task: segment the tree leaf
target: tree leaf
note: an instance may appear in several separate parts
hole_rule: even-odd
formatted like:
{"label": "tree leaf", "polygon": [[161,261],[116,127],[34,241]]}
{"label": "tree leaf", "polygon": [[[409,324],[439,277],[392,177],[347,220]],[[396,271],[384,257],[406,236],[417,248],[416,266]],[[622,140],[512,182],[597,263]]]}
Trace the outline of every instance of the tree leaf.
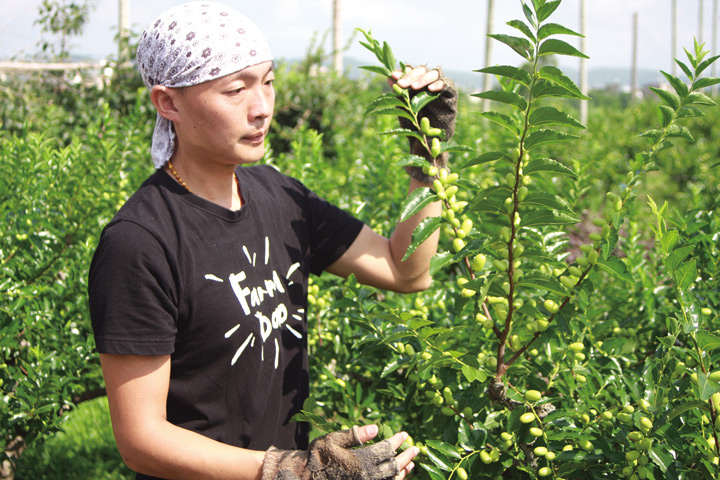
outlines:
{"label": "tree leaf", "polygon": [[462,458],[460,454],[455,447],[444,442],[435,440],[427,440],[426,445],[431,448],[439,452],[448,457],[453,458],[460,460]]}
{"label": "tree leaf", "polygon": [[542,208],[552,210],[562,211],[569,214],[574,215],[574,213],[566,201],[562,198],[556,195],[540,192],[536,192],[528,195],[522,203],[526,206]]}
{"label": "tree leaf", "polygon": [[720,78],[714,77],[704,77],[695,80],[692,85],[691,90],[698,90],[702,89],[719,84],[720,84]]}
{"label": "tree leaf", "polygon": [[694,296],[689,292],[685,290],[679,290],[678,295],[684,314],[682,321],[685,334],[686,333],[694,333],[698,331],[700,326],[701,316],[700,308]]}
{"label": "tree leaf", "polygon": [[440,94],[431,94],[426,91],[421,91],[414,96],[411,101],[411,105],[413,112],[418,113],[428,104],[437,98]]}
{"label": "tree leaf", "polygon": [[525,150],[529,151],[541,145],[548,143],[554,143],[562,141],[574,140],[580,137],[556,130],[548,129],[540,129],[530,133],[526,138],[524,144]]}
{"label": "tree leaf", "polygon": [[651,91],[655,93],[663,102],[675,111],[677,111],[681,104],[680,98],[673,92],[669,92],[656,87],[649,87]]}
{"label": "tree leaf", "polygon": [[652,445],[648,452],[648,456],[653,463],[658,466],[663,474],[667,471],[669,467],[673,464],[674,460],[672,453],[667,450],[662,444],[656,444],[658,443]]}
{"label": "tree leaf", "polygon": [[506,158],[506,154],[502,152],[496,151],[490,151],[482,154],[468,161],[461,166],[460,169],[464,169],[473,166],[486,163],[492,162],[501,159]]}
{"label": "tree leaf", "polygon": [[473,94],[471,95],[478,98],[487,99],[510,105],[521,111],[525,111],[527,107],[527,103],[526,99],[516,93],[512,92],[499,91],[495,90],[491,90],[489,91]]}
{"label": "tree leaf", "polygon": [[572,80],[568,77],[558,68],[550,65],[546,65],[539,70],[538,74],[540,78],[546,79],[568,91],[574,98],[589,100],[590,98],[584,95]]}
{"label": "tree leaf", "polygon": [[661,125],[663,128],[667,127],[671,123],[675,116],[675,111],[667,105],[658,105],[658,114]]}
{"label": "tree leaf", "polygon": [[563,296],[567,294],[567,290],[562,285],[555,277],[537,272],[531,272],[521,277],[518,283],[518,287],[543,290],[554,293],[558,295]]}
{"label": "tree leaf", "polygon": [[386,67],[390,70],[395,70],[397,62],[390,46],[387,42],[383,42],[383,46],[382,51],[384,60],[383,62]]}
{"label": "tree leaf", "polygon": [[686,64],[681,61],[677,59],[675,59],[675,63],[680,67],[688,78],[693,78],[693,75],[691,70]]}
{"label": "tree leaf", "polygon": [[678,125],[671,125],[667,131],[666,137],[671,138],[681,138],[693,144],[695,140],[687,127]]}
{"label": "tree leaf", "polygon": [[430,188],[417,188],[410,193],[406,198],[401,209],[401,222],[410,218],[416,214],[425,207],[437,199],[436,195]]}
{"label": "tree leaf", "polygon": [[380,133],[382,135],[397,135],[413,137],[417,139],[422,142],[423,140],[419,133],[413,130],[400,128],[395,129],[387,130]]}
{"label": "tree leaf", "polygon": [[675,91],[681,98],[687,96],[689,92],[688,87],[678,78],[666,72],[661,70],[661,74],[666,78],[671,85]]}
{"label": "tree leaf", "polygon": [[679,289],[685,291],[696,279],[698,274],[695,260],[691,260],[680,265],[677,269],[674,274],[675,280]]}
{"label": "tree leaf", "polygon": [[713,63],[719,58],[720,58],[720,54],[709,58],[700,63],[695,70],[695,77],[697,77],[709,66]]}
{"label": "tree leaf", "polygon": [[476,72],[494,75],[512,79],[519,82],[528,87],[529,87],[532,81],[531,75],[527,71],[517,67],[506,65],[502,65],[498,66],[491,66],[474,71]]}
{"label": "tree leaf", "polygon": [[699,372],[698,375],[698,390],[701,400],[706,401],[715,393],[720,392],[720,385],[716,382],[710,380],[706,374]]}
{"label": "tree leaf", "polygon": [[520,31],[534,43],[537,41],[534,34],[528,25],[524,22],[520,20],[510,20],[506,24]]}
{"label": "tree leaf", "polygon": [[[664,264],[671,276],[676,270],[680,264],[694,250],[694,246],[686,246],[673,250],[668,257],[664,259]],[[670,231],[671,232],[675,232],[674,236],[676,239],[678,234],[676,230],[670,230],[667,235],[671,235]]]}
{"label": "tree leaf", "polygon": [[523,11],[526,18],[532,26],[536,29],[537,25],[535,20],[533,11],[523,2],[521,2],[522,4]]}
{"label": "tree leaf", "polygon": [[569,215],[568,213],[562,212],[555,210],[534,210],[522,215],[521,220],[521,226],[524,228],[535,227],[539,227],[551,225],[564,225],[577,224],[580,220],[578,217]]}
{"label": "tree leaf", "polygon": [[[663,253],[666,254],[672,250],[677,242],[679,234],[677,230],[670,230],[666,232],[661,241],[661,245]],[[664,262],[667,268],[672,271],[675,267],[671,268],[668,264],[667,258]],[[689,247],[691,252],[693,247]]]}
{"label": "tree leaf", "polygon": [[671,421],[678,417],[684,413],[693,410],[701,410],[709,408],[707,402],[695,401],[690,401],[676,407],[672,409],[668,415],[668,420]]}
{"label": "tree leaf", "polygon": [[436,466],[429,464],[421,463],[420,466],[426,470],[432,480],[446,480],[445,476]]}
{"label": "tree leaf", "polygon": [[532,56],[533,46],[527,39],[503,34],[488,34],[488,36],[503,43],[508,46],[525,59],[531,62]]}
{"label": "tree leaf", "polygon": [[[505,198],[507,198],[511,190],[505,185],[499,185],[497,186],[490,187],[478,193],[470,202],[467,208],[471,211],[487,211],[495,212],[503,203]],[[488,202],[496,208],[490,209],[482,208],[483,203]]]}
{"label": "tree leaf", "polygon": [[430,275],[432,276],[436,273],[441,270],[446,266],[454,262],[454,255],[449,252],[439,252],[432,257],[430,263]]}
{"label": "tree leaf", "polygon": [[610,256],[606,259],[599,259],[597,265],[601,269],[616,278],[629,284],[634,284],[634,278],[628,270],[626,264],[616,257],[614,256]]}
{"label": "tree leaf", "polygon": [[561,34],[572,35],[581,37],[584,36],[574,31],[559,24],[553,23],[546,23],[539,28],[538,33],[538,40],[542,40],[550,36],[555,35]]}
{"label": "tree leaf", "polygon": [[540,158],[538,159],[532,159],[524,169],[524,173],[528,174],[540,172],[550,172],[554,173],[575,179],[577,176],[570,168],[555,160],[547,158]]}
{"label": "tree leaf", "polygon": [[427,455],[433,463],[437,467],[442,470],[448,471],[452,471],[452,467],[446,459],[436,454],[434,449],[428,448]]}
{"label": "tree leaf", "polygon": [[360,66],[361,69],[372,72],[378,74],[379,74],[385,77],[389,77],[392,75],[392,71],[386,68],[387,67],[375,66]]}
{"label": "tree leaf", "polygon": [[713,333],[705,331],[698,331],[696,337],[698,344],[698,346],[702,351],[709,352],[720,348],[720,335]]}
{"label": "tree leaf", "polygon": [[536,108],[530,115],[529,120],[530,124],[534,126],[539,125],[547,125],[551,124],[560,125],[564,125],[576,128],[584,129],[587,127],[568,114],[550,106]]}
{"label": "tree leaf", "polygon": [[402,167],[413,166],[422,167],[428,165],[428,161],[423,157],[416,155],[407,155],[407,156],[396,162],[393,165],[397,167]]}
{"label": "tree leaf", "polygon": [[706,106],[715,106],[716,102],[706,95],[700,92],[693,92],[688,95],[686,102],[688,104],[694,104]]}
{"label": "tree leaf", "polygon": [[487,375],[483,372],[475,368],[468,365],[463,365],[462,370],[463,375],[464,375],[468,382],[472,382],[476,380],[482,383],[487,379]]}
{"label": "tree leaf", "polygon": [[426,240],[440,227],[442,220],[440,217],[429,217],[422,220],[413,233],[412,242],[402,260],[404,261]]}
{"label": "tree leaf", "polygon": [[568,43],[562,40],[550,38],[543,41],[540,45],[538,52],[540,56],[552,54],[570,56],[588,59],[589,57]]}
{"label": "tree leaf", "polygon": [[480,112],[480,115],[509,130],[517,138],[519,138],[520,134],[519,128],[511,117],[495,111],[488,111],[484,112]]}
{"label": "tree leaf", "polygon": [[389,108],[402,108],[404,104],[395,94],[391,94],[387,93],[389,94],[384,94],[376,98],[371,102],[368,105],[365,110],[365,115],[369,115],[373,113],[374,110],[382,108],[382,109]]}
{"label": "tree leaf", "polygon": [[544,22],[553,12],[557,9],[561,2],[561,0],[554,0],[546,2],[538,8],[536,12],[538,21],[540,23]]}

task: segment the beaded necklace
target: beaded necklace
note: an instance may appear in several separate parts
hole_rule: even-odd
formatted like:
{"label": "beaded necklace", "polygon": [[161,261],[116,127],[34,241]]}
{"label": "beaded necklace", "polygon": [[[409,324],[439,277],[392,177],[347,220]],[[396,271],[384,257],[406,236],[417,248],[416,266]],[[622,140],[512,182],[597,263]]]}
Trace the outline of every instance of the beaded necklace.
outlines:
{"label": "beaded necklace", "polygon": [[[178,183],[185,188],[188,192],[192,193],[192,192],[185,182],[176,170],[170,160],[168,160],[167,164],[172,174]],[[238,188],[238,194],[240,194],[239,180],[235,172],[233,174],[236,184]]]}

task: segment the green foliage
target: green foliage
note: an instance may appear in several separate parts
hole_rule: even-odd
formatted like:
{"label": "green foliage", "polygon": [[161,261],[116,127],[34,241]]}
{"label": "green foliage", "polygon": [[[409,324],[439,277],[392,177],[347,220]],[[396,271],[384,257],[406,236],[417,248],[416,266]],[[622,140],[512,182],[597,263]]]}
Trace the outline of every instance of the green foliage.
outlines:
{"label": "green foliage", "polygon": [[[312,387],[304,414],[320,431],[367,422],[379,423],[382,437],[407,429],[421,450],[416,479],[495,478],[716,478],[718,451],[720,312],[718,230],[720,175],[717,130],[720,114],[703,91],[717,81],[702,76],[713,60],[696,44],[679,65],[687,80],[666,77],[673,90],[658,92],[657,99],[629,104],[593,101],[586,129],[573,116],[584,96],[552,60],[556,54],[582,56],[561,39],[577,34],[550,21],[559,1],[525,1],[524,19],[509,22],[519,35],[495,37],[518,54],[522,68],[500,65],[481,70],[500,79],[500,89],[461,97],[456,135],[440,148],[450,152],[452,172],[439,172],[435,188],[406,198],[406,176],[400,166],[428,164],[406,154],[408,132],[397,131],[398,114],[417,123],[420,139],[432,150],[432,134],[417,121],[421,104],[369,77],[352,80],[322,71],[323,51],[311,47],[303,64],[278,64],[276,117],[267,162],[294,176],[384,234],[429,199],[445,202],[444,216],[423,223],[415,244],[436,228],[442,229],[441,251],[432,261],[433,287],[416,295],[395,295],[325,275],[311,279],[308,311]],[[63,459],[93,458],[90,478],[112,478],[118,468],[108,449],[107,413],[102,403],[74,405],[102,386],[85,304],[86,270],[99,232],[118,206],[150,172],[149,143],[155,114],[136,73],[117,68],[105,87],[73,85],[62,78],[21,78],[0,86],[1,226],[6,234],[0,244],[0,376],[3,399],[0,411],[3,450],[19,435],[29,444],[17,478],[83,478]],[[379,65],[366,69],[385,77],[400,65],[389,46],[366,33],[363,42],[377,55]],[[475,98],[494,101],[494,111],[477,112]],[[102,442],[89,429],[102,411]]]}
{"label": "green foliage", "polygon": [[[2,158],[0,186],[0,228],[6,233],[0,242],[0,381],[4,399],[0,406],[0,442],[6,454],[57,430],[66,412],[86,394],[102,387],[88,319],[86,296],[88,266],[101,229],[128,195],[148,173],[145,150],[140,145],[146,142],[145,131],[139,129],[141,113],[136,111],[122,121],[113,118],[107,102],[95,109],[93,121],[82,135],[74,135],[65,147],[50,137],[30,132],[20,138],[3,132],[0,136],[0,154]],[[20,444],[13,442],[17,437],[24,441]]]}
{"label": "green foliage", "polygon": [[[701,90],[720,81],[701,75],[714,60],[697,44],[680,65],[688,82],[664,74],[674,91],[655,90],[661,102],[650,117],[647,104],[640,110],[646,125],[659,121],[659,126],[632,138],[606,126],[607,144],[601,143],[562,107],[560,100],[588,100],[560,69],[540,59],[549,54],[584,56],[557,36],[578,34],[547,21],[560,2],[533,1],[524,5],[525,20],[509,21],[523,36],[493,35],[533,67],[493,66],[478,71],[499,76],[502,89],[473,95],[501,105],[497,111],[479,112],[479,126],[496,125],[494,132],[468,139],[473,148],[451,146],[458,156],[453,173],[439,171],[432,191],[410,196],[400,210],[409,215],[427,199],[445,202],[443,217],[429,220],[418,228],[411,251],[432,231],[442,228],[444,249],[431,263],[436,286],[412,299],[374,291],[350,279],[341,287],[316,288],[324,300],[318,314],[320,334],[313,350],[317,379],[303,416],[323,430],[369,422],[381,423],[383,437],[405,428],[422,448],[418,478],[531,478],[714,478],[718,457],[716,425],[720,396],[717,380],[718,300],[717,195],[716,165],[696,166],[710,176],[696,179],[695,191],[681,201],[688,210],[672,215],[649,200],[656,223],[649,231],[648,211],[636,197],[667,164],[695,165],[672,155],[696,139],[684,122],[700,120],[701,108],[715,105]],[[406,117],[417,125],[418,112],[400,90],[382,95],[368,105],[367,113]],[[387,77],[398,64],[390,47],[365,32],[365,45],[381,63],[366,69]],[[602,161],[622,141],[633,147],[619,156],[611,174]],[[391,128],[399,136],[421,135]],[[342,345],[353,337],[351,349]]]}
{"label": "green foliage", "polygon": [[16,472],[16,479],[21,480],[55,480],[63,478],[81,480],[111,480],[134,479],[136,475],[124,465],[115,445],[106,398],[102,397],[79,405],[77,409],[68,414],[68,419],[63,425],[63,430],[43,444],[29,448],[21,457]]}

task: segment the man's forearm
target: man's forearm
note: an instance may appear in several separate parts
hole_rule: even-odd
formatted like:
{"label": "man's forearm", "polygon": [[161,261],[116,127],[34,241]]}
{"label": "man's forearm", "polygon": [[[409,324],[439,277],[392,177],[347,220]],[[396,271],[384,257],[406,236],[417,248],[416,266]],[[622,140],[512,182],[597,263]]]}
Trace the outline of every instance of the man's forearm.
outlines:
{"label": "man's forearm", "polygon": [[132,447],[126,446],[122,452],[123,458],[131,469],[144,474],[171,479],[195,479],[199,478],[221,480],[260,480],[262,472],[262,463],[265,452],[242,449],[221,443],[196,433],[173,425],[167,422],[160,421],[154,426],[146,426],[142,432],[136,432]]}
{"label": "man's forearm", "polygon": [[[402,277],[411,280],[413,284],[425,285],[419,289],[426,288],[430,283],[429,268],[430,261],[437,251],[439,236],[439,231],[435,232],[419,246],[407,260],[402,260],[412,242],[412,236],[417,226],[425,219],[431,217],[440,217],[442,210],[442,202],[432,202],[412,217],[398,224],[390,239],[392,256],[398,271]],[[430,188],[430,186],[411,177],[408,194],[419,188]]]}

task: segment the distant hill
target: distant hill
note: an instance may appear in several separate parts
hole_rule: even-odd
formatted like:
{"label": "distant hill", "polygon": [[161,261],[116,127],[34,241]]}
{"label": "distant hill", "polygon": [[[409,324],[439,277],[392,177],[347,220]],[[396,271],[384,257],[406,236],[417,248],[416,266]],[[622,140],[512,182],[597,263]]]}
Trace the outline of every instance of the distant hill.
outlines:
{"label": "distant hill", "polygon": [[[588,80],[590,89],[615,88],[619,90],[629,90],[631,83],[631,72],[630,68],[601,67],[588,69]],[[448,77],[453,79],[458,86],[465,91],[472,92],[480,91],[483,87],[483,75],[472,71],[462,71],[448,70],[444,72]],[[665,79],[659,70],[639,69],[637,73],[639,87],[650,85],[656,85]],[[350,58],[344,58],[345,66],[350,69],[350,76],[359,75],[360,71],[357,67],[365,63]],[[565,74],[578,84],[579,81],[579,68],[561,67]]]}

